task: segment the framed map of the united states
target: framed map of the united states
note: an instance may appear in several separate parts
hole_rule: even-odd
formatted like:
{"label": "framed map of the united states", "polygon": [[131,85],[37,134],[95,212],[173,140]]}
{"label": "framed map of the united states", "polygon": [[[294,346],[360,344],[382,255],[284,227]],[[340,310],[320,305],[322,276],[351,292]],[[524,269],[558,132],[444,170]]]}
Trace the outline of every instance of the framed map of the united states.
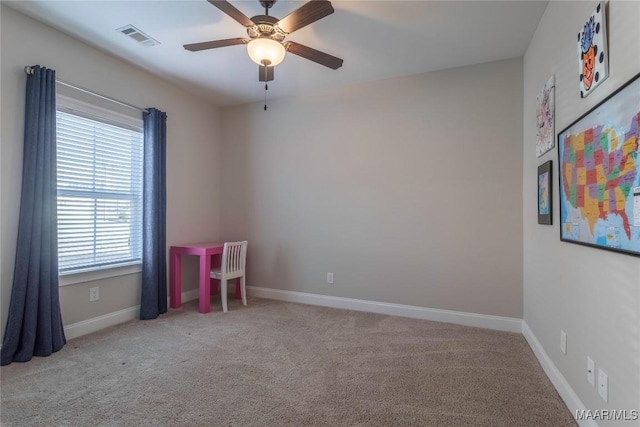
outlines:
{"label": "framed map of the united states", "polygon": [[640,73],[564,130],[558,134],[560,202],[560,234],[561,240],[640,256]]}

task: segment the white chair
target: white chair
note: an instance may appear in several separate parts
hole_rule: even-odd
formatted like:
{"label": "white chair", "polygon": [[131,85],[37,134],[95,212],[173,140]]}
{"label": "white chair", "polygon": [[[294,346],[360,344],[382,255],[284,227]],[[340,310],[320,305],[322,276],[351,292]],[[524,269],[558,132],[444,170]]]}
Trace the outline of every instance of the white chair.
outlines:
{"label": "white chair", "polygon": [[220,281],[220,289],[223,312],[227,312],[227,280],[240,278],[242,304],[246,306],[245,266],[246,262],[247,241],[239,242],[225,242],[221,259],[220,268],[212,269],[209,277]]}

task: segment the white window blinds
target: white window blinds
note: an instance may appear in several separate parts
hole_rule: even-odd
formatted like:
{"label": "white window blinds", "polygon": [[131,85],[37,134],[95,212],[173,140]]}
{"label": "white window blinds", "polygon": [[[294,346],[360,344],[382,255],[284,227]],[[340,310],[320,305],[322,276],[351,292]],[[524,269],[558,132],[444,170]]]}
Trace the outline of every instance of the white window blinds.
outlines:
{"label": "white window blinds", "polygon": [[60,274],[105,268],[141,262],[142,230],[142,159],[143,147],[142,120],[125,123],[117,123],[117,117],[96,109],[89,111],[78,107],[79,103],[69,108],[70,103],[58,102],[57,123],[58,250]]}

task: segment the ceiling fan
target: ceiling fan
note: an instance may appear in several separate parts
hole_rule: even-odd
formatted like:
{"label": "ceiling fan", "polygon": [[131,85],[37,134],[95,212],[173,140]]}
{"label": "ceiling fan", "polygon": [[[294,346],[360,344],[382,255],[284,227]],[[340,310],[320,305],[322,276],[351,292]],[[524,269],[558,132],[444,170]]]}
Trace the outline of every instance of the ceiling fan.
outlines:
{"label": "ceiling fan", "polygon": [[235,45],[246,44],[250,58],[259,65],[259,81],[273,81],[273,67],[283,61],[286,51],[333,69],[339,69],[343,63],[342,59],[292,41],[284,41],[286,36],[335,12],[329,0],[312,0],[295,10],[285,17],[279,20],[269,15],[269,9],[275,4],[277,0],[259,0],[261,5],[265,8],[265,14],[249,18],[226,0],[207,0],[213,5],[245,27],[249,38],[235,38],[189,44],[182,46],[192,52]]}

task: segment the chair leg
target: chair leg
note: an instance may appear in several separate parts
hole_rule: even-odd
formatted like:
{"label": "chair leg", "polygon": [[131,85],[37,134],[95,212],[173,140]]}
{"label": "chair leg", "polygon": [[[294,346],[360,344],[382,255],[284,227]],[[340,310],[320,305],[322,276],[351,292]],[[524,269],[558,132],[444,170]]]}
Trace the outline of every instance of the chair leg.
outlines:
{"label": "chair leg", "polygon": [[240,281],[241,279],[241,289],[242,303],[245,307],[247,304],[246,295],[245,276],[241,276]]}
{"label": "chair leg", "polygon": [[227,312],[227,280],[223,278],[220,281],[221,300],[222,304],[223,312]]}

